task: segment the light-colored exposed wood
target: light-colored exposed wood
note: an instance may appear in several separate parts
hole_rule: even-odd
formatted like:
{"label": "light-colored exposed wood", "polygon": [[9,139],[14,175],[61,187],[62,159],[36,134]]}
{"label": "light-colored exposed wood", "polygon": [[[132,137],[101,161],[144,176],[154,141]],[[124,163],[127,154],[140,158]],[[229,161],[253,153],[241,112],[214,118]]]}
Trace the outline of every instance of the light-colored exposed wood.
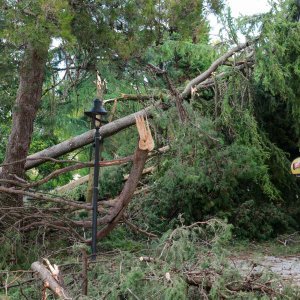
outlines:
{"label": "light-colored exposed wood", "polygon": [[37,261],[37,262],[32,263],[31,268],[33,271],[37,273],[38,277],[42,280],[45,287],[50,289],[55,295],[57,297],[60,299],[72,299],[69,294],[67,290],[59,283],[58,278],[55,274],[51,274],[51,272],[41,263]]}
{"label": "light-colored exposed wood", "polygon": [[135,119],[136,119],[136,124],[139,134],[140,139],[139,140],[139,147],[141,150],[145,150],[152,151],[154,148],[154,142],[149,125],[147,118],[145,122],[145,120],[143,116],[138,115]]}
{"label": "light-colored exposed wood", "polygon": [[85,183],[88,182],[89,178],[89,175],[85,175],[87,176],[80,177],[80,178],[69,183],[63,186],[59,187],[56,190],[55,188],[55,192],[64,193],[73,189],[76,187]]}

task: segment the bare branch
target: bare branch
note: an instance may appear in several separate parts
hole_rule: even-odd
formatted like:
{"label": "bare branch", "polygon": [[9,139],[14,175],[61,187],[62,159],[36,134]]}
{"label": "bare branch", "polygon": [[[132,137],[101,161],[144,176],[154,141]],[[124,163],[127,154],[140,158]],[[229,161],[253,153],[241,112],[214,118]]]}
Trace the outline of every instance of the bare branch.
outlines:
{"label": "bare branch", "polygon": [[159,237],[155,234],[150,232],[148,232],[140,228],[132,223],[124,217],[123,220],[124,223],[130,227],[133,231],[141,233],[151,238],[157,238]]}
{"label": "bare branch", "polygon": [[236,53],[246,48],[251,45],[251,42],[245,42],[247,43],[240,44],[233,48],[229,51],[220,57],[215,61],[214,61],[208,69],[204,72],[189,82],[186,86],[184,90],[181,94],[182,98],[187,98],[191,93],[191,89],[196,86],[198,85],[205,80],[221,65],[225,63],[227,59]]}
{"label": "bare branch", "polygon": [[105,103],[103,104],[108,103],[116,101],[129,100],[136,101],[153,100],[157,100],[161,99],[161,96],[155,95],[141,95],[125,94],[121,94],[121,96],[119,97],[109,99],[102,101]]}
{"label": "bare branch", "polygon": [[62,204],[81,209],[86,209],[90,210],[92,209],[91,205],[77,202],[77,201],[68,200],[61,197],[50,197],[38,192],[30,192],[19,189],[11,188],[13,187],[8,188],[6,187],[0,186],[0,191],[5,193],[12,194],[25,195],[35,199],[39,199],[45,201],[58,203]]}

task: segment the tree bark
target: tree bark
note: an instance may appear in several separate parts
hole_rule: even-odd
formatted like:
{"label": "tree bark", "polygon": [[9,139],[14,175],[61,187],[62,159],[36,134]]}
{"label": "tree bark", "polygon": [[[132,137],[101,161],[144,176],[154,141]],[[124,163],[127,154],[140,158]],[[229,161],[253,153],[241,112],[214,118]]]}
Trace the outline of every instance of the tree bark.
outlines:
{"label": "tree bark", "polygon": [[[13,113],[12,128],[6,149],[4,164],[8,164],[3,167],[0,176],[5,179],[14,179],[16,176],[23,179],[25,171],[25,158],[27,157],[32,135],[34,122],[42,94],[42,89],[44,77],[44,72],[47,56],[47,49],[36,49],[30,44],[28,44],[25,50],[24,57],[19,70],[19,86]],[[10,201],[9,205],[19,205],[21,201],[16,199],[16,203],[14,204]],[[16,161],[19,163],[9,164]]]}
{"label": "tree bark", "polygon": [[180,96],[184,99],[190,96],[192,88],[198,85],[205,80],[210,77],[213,72],[216,71],[219,66],[223,64],[226,60],[237,52],[238,52],[246,48],[251,45],[252,42],[245,42],[247,43],[240,44],[233,48],[213,62],[209,68],[198,76],[190,81],[186,86]]}
{"label": "tree bark", "polygon": [[32,263],[31,268],[41,279],[46,287],[52,290],[56,297],[60,299],[72,299],[72,297],[70,297],[69,293],[58,280],[56,280],[50,272],[44,265],[39,262],[36,262]]}
{"label": "tree bark", "polygon": [[[41,151],[27,157],[27,160],[25,166],[26,170],[37,166],[41,164],[48,159],[41,159],[44,157],[48,157],[55,158],[70,152],[86,145],[94,141],[94,136],[95,130],[93,129],[75,137]],[[150,106],[137,112],[122,118],[114,121],[105,125],[100,128],[100,133],[102,138],[108,137],[115,134],[120,131],[134,124],[135,124],[135,116],[140,115],[144,116],[149,115],[154,106]]]}
{"label": "tree bark", "polygon": [[[97,239],[101,239],[106,236],[115,228],[122,217],[124,211],[128,205],[132,198],[135,190],[137,186],[142,175],[143,170],[148,157],[148,150],[142,150],[137,148],[134,155],[133,164],[129,177],[125,184],[121,193],[117,198],[113,206],[107,215],[100,219],[101,223],[106,223],[108,224],[97,233]],[[86,241],[90,244],[91,240]]]}

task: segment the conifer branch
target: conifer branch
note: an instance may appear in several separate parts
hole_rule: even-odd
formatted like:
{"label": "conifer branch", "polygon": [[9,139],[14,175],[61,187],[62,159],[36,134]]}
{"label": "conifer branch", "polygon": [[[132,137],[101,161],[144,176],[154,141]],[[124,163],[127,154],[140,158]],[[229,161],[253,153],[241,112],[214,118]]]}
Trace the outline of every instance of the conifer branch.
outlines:
{"label": "conifer branch", "polygon": [[245,49],[245,48],[249,47],[252,43],[253,42],[245,42],[247,43],[240,44],[233,48],[213,62],[209,68],[204,72],[195,78],[190,81],[186,86],[181,94],[182,98],[187,98],[191,93],[192,88],[193,88],[211,76],[211,75],[218,67],[226,62],[228,58],[235,54],[235,53]]}

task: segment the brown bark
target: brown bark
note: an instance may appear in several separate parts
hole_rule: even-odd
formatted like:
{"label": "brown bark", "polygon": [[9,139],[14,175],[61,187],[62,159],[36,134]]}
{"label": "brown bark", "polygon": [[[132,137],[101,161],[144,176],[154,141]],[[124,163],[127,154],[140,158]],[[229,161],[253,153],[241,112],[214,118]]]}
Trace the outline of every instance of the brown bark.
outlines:
{"label": "brown bark", "polygon": [[[148,156],[148,151],[137,148],[135,152],[132,169],[131,170],[128,180],[127,180],[121,193],[115,201],[115,203],[108,214],[104,217],[100,219],[101,224],[106,223],[108,224],[105,227],[97,233],[97,238],[101,239],[106,236],[116,227],[118,223],[121,219],[124,211],[128,205],[132,197],[140,179]],[[91,239],[86,242],[91,243]]]}
{"label": "brown bark", "polygon": [[[10,179],[13,174],[23,179],[25,170],[24,168],[25,164],[24,160],[27,156],[30,145],[33,129],[33,125],[41,98],[44,75],[44,70],[47,57],[47,49],[39,50],[32,47],[32,45],[28,44],[25,50],[24,57],[19,70],[19,86],[13,113],[12,128],[7,147],[4,163],[8,164],[15,161],[21,161],[17,163],[4,166],[2,170],[1,177],[5,179]],[[16,199],[15,205],[18,205],[20,201]],[[14,205],[12,202],[10,205]]]}
{"label": "brown bark", "polygon": [[121,94],[121,96],[119,97],[109,99],[105,100],[104,99],[104,103],[119,101],[127,100],[136,101],[153,100],[158,100],[162,97],[158,95],[143,95],[125,94]]}
{"label": "brown bark", "polygon": [[87,296],[88,292],[88,260],[86,251],[83,247],[81,250],[82,256],[82,294],[86,296]]}

